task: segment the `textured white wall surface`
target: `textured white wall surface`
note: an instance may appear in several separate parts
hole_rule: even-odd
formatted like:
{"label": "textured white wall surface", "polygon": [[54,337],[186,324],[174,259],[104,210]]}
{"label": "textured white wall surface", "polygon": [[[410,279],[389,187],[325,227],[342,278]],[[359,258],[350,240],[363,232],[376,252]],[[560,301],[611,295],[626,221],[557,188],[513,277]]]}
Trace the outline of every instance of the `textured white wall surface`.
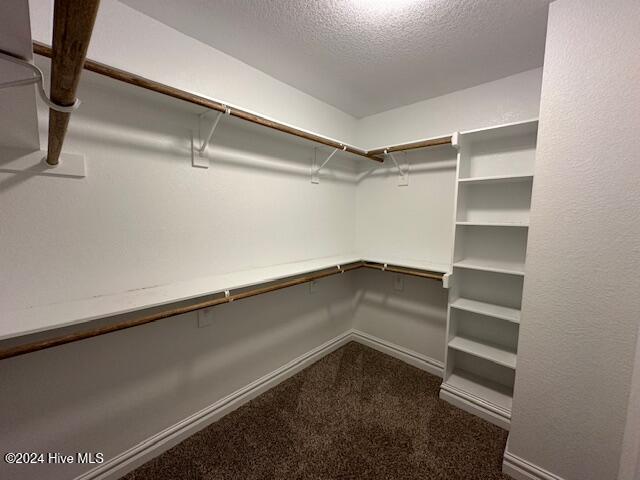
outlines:
{"label": "textured white wall surface", "polygon": [[[197,113],[178,102],[163,103],[164,97],[87,74],[78,95],[86,101],[72,118],[64,151],[85,153],[88,160],[88,175],[84,180],[0,173],[0,193],[5,207],[0,213],[3,253],[0,257],[0,304],[3,311],[116,293],[229,272],[347,253],[353,251],[355,230],[355,186],[353,173],[342,169],[342,175],[324,178],[321,187],[310,184],[309,168],[314,148],[277,139],[266,129],[242,130],[222,121],[210,151],[212,167],[206,170],[191,167],[190,129],[197,129]],[[40,113],[42,135],[46,135],[47,114],[43,109]],[[350,161],[335,164],[353,168]]]}
{"label": "textured white wall surface", "polygon": [[455,186],[456,150],[450,146],[440,147],[394,154],[402,169],[409,169],[409,186],[398,186],[399,174],[391,160],[387,159],[382,166],[362,164],[356,193],[356,250],[368,258],[392,259],[398,257],[419,261],[424,263],[449,265],[452,247],[454,190]]}
{"label": "textured white wall surface", "polygon": [[617,477],[626,418],[640,309],[640,138],[636,129],[640,123],[640,27],[640,3],[635,0],[596,1],[564,0],[551,4],[543,80],[537,156],[536,161],[512,424],[508,451],[567,480],[609,480]]}
{"label": "textured white wall surface", "polygon": [[419,139],[448,135],[455,131],[462,131],[530,119],[538,117],[542,68],[537,68],[514,75],[430,99],[363,118],[358,121],[354,138],[355,144],[367,149],[408,142]]}
{"label": "textured white wall surface", "polygon": [[127,4],[173,27],[353,115],[360,117],[441,95],[534,68],[542,66],[548,0],[347,0],[316,0],[312,2],[293,0],[264,1],[260,0],[122,0]]}
{"label": "textured white wall surface", "polygon": [[402,275],[402,285],[400,290],[396,290],[395,283],[397,275],[386,272],[367,270],[359,270],[354,277],[355,292],[353,318],[353,328],[362,331],[440,362],[444,362],[446,320],[448,291],[438,282]]}
{"label": "textured white wall surface", "polygon": [[[39,143],[36,106],[33,86],[19,87],[0,89],[0,145],[30,150],[31,151],[39,149]],[[3,24],[0,30],[0,50],[22,58],[32,59],[31,34],[29,15],[29,4],[22,0],[4,0],[0,5],[0,18]],[[10,82],[27,78],[32,75],[31,70],[3,59],[0,68],[0,83]]]}
{"label": "textured white wall surface", "polygon": [[[102,0],[88,54],[88,58],[200,95],[226,102],[231,105],[265,115],[286,123],[349,143],[355,126],[355,118],[252,67],[224,53],[179,32],[115,0]],[[52,0],[30,0],[33,39],[47,44],[51,44],[52,26]]]}
{"label": "textured white wall surface", "polygon": [[[453,149],[447,147],[410,154],[411,170],[408,187],[397,187],[397,175],[388,162],[381,168],[360,168],[346,157],[333,160],[318,186],[310,184],[311,145],[224,118],[217,130],[210,152],[211,168],[204,170],[191,167],[190,130],[197,128],[197,108],[84,72],[80,93],[84,105],[72,117],[64,151],[85,153],[88,175],[83,180],[0,173],[0,239],[0,304],[2,311],[112,294],[231,271],[366,250],[368,254],[449,262],[455,167]],[[215,309],[214,325],[198,330],[195,315],[187,315],[0,363],[0,384],[12,394],[0,396],[0,444],[27,451],[102,451],[110,458],[353,326],[436,360],[442,360],[445,334],[446,292],[435,282],[406,277],[403,291],[393,290],[393,275],[361,272],[321,281],[319,294],[310,295],[307,285]],[[184,88],[225,98],[254,99],[243,105],[338,138],[352,126],[351,118],[206,47],[211,62],[228,68],[201,68],[198,43],[144,17],[113,0],[104,1],[91,57]],[[428,128],[414,130],[410,138],[536,116],[533,100],[539,90],[539,73],[524,74],[523,88],[503,89],[504,101],[491,86],[496,104],[474,113],[487,91],[481,88],[463,96],[470,102],[439,126],[440,111],[434,111]],[[75,465],[46,470],[12,469],[0,464],[1,478],[68,478],[87,469]],[[45,2],[36,2],[35,38],[48,42],[50,30]],[[170,70],[158,58],[158,49],[168,56],[194,52],[194,57]],[[40,108],[40,141],[45,141],[47,114]],[[133,37],[148,50],[134,50],[123,47]],[[133,15],[115,23],[121,8]],[[167,43],[150,50],[159,37]],[[144,28],[133,32],[132,20]]]}
{"label": "textured white wall surface", "polygon": [[[132,329],[0,362],[0,383],[4,392],[0,397],[0,442],[4,451],[101,452],[109,459],[166,428],[173,425],[347,330],[351,323],[353,294],[350,274],[323,279],[316,293],[310,296],[308,284],[214,308],[214,323],[198,329],[196,314],[188,314]],[[92,465],[10,465],[0,461],[0,478],[15,480],[68,480],[90,469]]]}

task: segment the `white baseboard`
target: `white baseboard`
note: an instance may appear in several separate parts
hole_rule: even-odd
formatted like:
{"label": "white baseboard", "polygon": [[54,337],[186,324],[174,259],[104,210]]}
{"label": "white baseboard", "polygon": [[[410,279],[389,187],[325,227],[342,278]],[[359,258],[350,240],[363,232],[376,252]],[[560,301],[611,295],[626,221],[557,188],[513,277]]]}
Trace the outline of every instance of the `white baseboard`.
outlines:
{"label": "white baseboard", "polygon": [[439,398],[473,415],[477,416],[506,430],[510,430],[510,423],[511,413],[504,411],[489,403],[484,400],[467,393],[459,389],[450,386],[443,382],[440,389]]}
{"label": "white baseboard", "polygon": [[279,368],[194,414],[136,445],[102,464],[75,478],[75,480],[112,480],[117,479],[171,448],[190,436],[290,377],[352,340],[352,334],[349,330],[293,360]]}
{"label": "white baseboard", "polygon": [[102,464],[75,478],[75,480],[114,480],[119,478],[157,456],[261,394],[297,373],[320,359],[351,341],[355,341],[396,358],[439,377],[443,376],[443,363],[400,346],[358,330],[349,330],[317,347],[235,392],[136,445]]}
{"label": "white baseboard", "polygon": [[563,480],[562,478],[544,469],[525,460],[518,456],[513,454],[506,450],[504,454],[502,471],[516,480]]}
{"label": "white baseboard", "polygon": [[444,367],[443,362],[436,360],[432,358],[387,341],[356,329],[351,329],[352,340],[375,349],[381,352],[394,357],[404,362],[441,378],[443,377]]}

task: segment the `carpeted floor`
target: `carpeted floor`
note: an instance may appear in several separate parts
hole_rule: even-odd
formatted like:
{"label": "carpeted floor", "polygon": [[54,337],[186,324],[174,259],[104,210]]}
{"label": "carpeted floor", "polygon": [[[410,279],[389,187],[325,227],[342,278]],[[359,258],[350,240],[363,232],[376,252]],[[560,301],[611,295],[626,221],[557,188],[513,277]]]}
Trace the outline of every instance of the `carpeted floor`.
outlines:
{"label": "carpeted floor", "polygon": [[128,480],[354,479],[489,480],[510,478],[501,474],[501,463],[507,432],[438,399],[440,379],[367,347],[352,342],[331,354],[124,477]]}

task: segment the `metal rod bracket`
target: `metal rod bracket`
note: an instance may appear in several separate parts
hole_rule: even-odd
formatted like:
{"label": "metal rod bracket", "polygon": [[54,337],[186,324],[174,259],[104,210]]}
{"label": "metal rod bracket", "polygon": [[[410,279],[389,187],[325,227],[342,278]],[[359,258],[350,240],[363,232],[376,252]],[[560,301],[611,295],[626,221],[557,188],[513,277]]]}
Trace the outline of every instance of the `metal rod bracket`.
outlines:
{"label": "metal rod bracket", "polygon": [[54,102],[49,98],[44,89],[43,82],[44,75],[41,69],[33,63],[24,59],[16,57],[3,51],[0,51],[0,59],[6,60],[19,65],[29,68],[33,72],[33,77],[2,83],[0,83],[0,89],[35,84],[37,92],[44,103],[51,109],[59,112],[70,113],[78,109],[81,103],[77,97],[72,105],[60,105]]}
{"label": "metal rod bracket", "polygon": [[222,116],[223,115],[230,115],[231,111],[229,107],[225,106],[223,111],[218,112],[204,140],[202,140],[203,125],[206,116],[209,111],[208,110],[199,115],[198,129],[199,133],[199,138],[201,142],[199,147],[196,147],[192,142],[192,163],[194,167],[205,168],[209,168],[209,160],[205,155],[212,138]]}
{"label": "metal rod bracket", "polygon": [[[384,155],[390,157],[398,171],[399,175],[398,186],[408,186],[409,167],[408,163],[404,171],[396,160],[394,155],[386,149],[384,151]],[[406,151],[405,153],[405,159],[406,157]]]}
{"label": "metal rod bracket", "polygon": [[324,161],[319,167],[316,167],[317,163],[317,153],[318,149],[314,147],[314,155],[312,167],[311,178],[311,183],[315,184],[319,184],[319,176],[320,172],[327,164],[331,159],[339,150],[346,151],[347,147],[346,145],[342,145],[342,148],[335,148]]}

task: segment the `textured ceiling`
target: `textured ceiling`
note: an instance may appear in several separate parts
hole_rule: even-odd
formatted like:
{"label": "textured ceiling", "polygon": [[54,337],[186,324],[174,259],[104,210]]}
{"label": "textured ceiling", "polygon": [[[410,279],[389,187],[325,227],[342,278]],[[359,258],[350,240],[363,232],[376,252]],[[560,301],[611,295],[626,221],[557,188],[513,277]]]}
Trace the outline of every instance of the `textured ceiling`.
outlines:
{"label": "textured ceiling", "polygon": [[212,46],[280,80],[357,117],[361,117],[500,78],[543,65],[548,0],[216,0],[122,0],[128,5],[188,35]]}

